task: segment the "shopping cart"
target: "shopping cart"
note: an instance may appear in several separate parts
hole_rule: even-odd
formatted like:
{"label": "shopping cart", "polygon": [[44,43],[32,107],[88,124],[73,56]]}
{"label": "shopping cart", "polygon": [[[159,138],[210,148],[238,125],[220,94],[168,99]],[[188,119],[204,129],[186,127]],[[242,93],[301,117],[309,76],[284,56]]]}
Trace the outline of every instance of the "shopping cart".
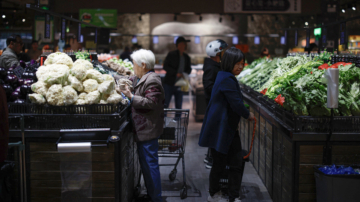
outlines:
{"label": "shopping cart", "polygon": [[161,164],[158,166],[174,166],[174,169],[170,172],[169,177],[171,181],[175,180],[177,172],[177,166],[181,158],[182,162],[183,176],[183,187],[180,191],[180,196],[182,200],[187,197],[186,175],[185,170],[185,165],[184,156],[186,143],[188,123],[189,121],[189,109],[181,110],[183,109],[164,109],[165,113],[164,124],[164,130],[158,141],[159,143],[159,152],[158,150],[159,157],[172,158],[177,158],[176,164]]}

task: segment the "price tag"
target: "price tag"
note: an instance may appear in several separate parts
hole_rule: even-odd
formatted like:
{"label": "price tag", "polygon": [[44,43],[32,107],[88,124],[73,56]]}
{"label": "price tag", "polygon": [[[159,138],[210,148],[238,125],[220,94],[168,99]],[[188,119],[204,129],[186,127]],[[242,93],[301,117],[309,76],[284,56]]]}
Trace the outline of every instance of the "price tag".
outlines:
{"label": "price tag", "polygon": [[342,23],[341,25],[340,23],[340,43],[341,45],[346,44],[346,23]]}
{"label": "price tag", "polygon": [[306,29],[306,48],[309,48],[310,46],[310,29]]}
{"label": "price tag", "polygon": [[64,40],[65,40],[66,32],[66,19],[63,19],[62,17],[61,22],[61,39]]}
{"label": "price tag", "polygon": [[298,46],[298,30],[295,30],[295,46]]}
{"label": "price tag", "polygon": [[23,75],[24,69],[20,66],[16,67],[13,71],[14,73],[18,78],[22,78],[22,73]]}
{"label": "price tag", "polygon": [[50,25],[50,16],[49,14],[45,14],[45,29],[44,34],[45,32],[44,36],[45,34],[44,38],[49,39],[50,39],[50,28],[51,30]]}
{"label": "price tag", "polygon": [[79,23],[78,26],[78,34],[77,39],[79,43],[81,39],[81,23]]}

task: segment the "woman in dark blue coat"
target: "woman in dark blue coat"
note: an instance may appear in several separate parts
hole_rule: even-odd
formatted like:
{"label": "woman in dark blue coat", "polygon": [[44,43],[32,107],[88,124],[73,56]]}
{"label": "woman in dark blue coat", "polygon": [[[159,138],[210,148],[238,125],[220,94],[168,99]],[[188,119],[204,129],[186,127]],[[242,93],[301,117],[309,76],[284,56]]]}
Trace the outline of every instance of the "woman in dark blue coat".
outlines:
{"label": "woman in dark blue coat", "polygon": [[240,177],[241,179],[242,151],[240,139],[237,128],[241,117],[250,120],[254,120],[254,115],[244,106],[242,93],[238,82],[235,76],[240,74],[244,67],[244,54],[238,49],[232,47],[225,52],[221,63],[221,70],[218,74],[212,90],[211,97],[204,119],[199,140],[199,145],[203,147],[209,147],[213,156],[213,166],[210,173],[210,185],[209,189],[210,195],[207,201],[227,201],[221,198],[219,180],[227,165],[230,167],[229,174],[229,202],[240,202],[239,193],[241,184]]}

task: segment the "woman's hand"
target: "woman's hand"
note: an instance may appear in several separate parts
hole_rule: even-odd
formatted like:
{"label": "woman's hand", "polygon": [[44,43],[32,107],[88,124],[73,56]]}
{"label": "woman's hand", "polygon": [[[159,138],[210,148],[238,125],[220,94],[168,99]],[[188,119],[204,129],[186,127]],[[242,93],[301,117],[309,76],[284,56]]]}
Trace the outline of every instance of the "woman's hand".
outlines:
{"label": "woman's hand", "polygon": [[255,117],[253,113],[251,112],[250,111],[248,119],[246,120],[250,121],[254,120]]}
{"label": "woman's hand", "polygon": [[125,96],[131,100],[134,95],[132,94],[127,84],[125,87],[125,90],[120,89],[122,90],[121,91]]}

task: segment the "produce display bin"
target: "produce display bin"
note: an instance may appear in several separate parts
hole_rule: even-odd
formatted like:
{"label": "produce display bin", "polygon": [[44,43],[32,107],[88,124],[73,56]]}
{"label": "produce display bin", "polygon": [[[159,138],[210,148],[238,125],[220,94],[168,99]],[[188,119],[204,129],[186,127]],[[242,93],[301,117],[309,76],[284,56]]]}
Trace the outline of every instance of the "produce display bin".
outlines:
{"label": "produce display bin", "polygon": [[[110,111],[102,109],[112,106],[93,106],[82,106],[86,111],[94,107],[98,114],[20,114],[24,121],[25,151],[25,176],[26,187],[24,191],[27,201],[71,201],[76,199],[80,201],[112,201],[127,202],[133,199],[137,182],[139,178],[140,168],[130,122],[130,107],[118,105],[115,113],[107,113]],[[21,138],[21,129],[15,120],[10,120],[10,140]],[[64,145],[77,145],[84,143],[89,144],[87,151],[75,150],[64,150]],[[65,112],[73,111],[68,108]]]}
{"label": "produce display bin", "polygon": [[[360,197],[360,193],[358,189],[360,186],[360,175],[354,175],[356,174],[348,175],[328,175],[319,170],[320,166],[314,166],[314,172],[316,183],[316,202],[333,202],[342,201],[351,202],[355,202],[359,201]],[[351,166],[354,168],[359,168],[359,166]]]}
{"label": "produce display bin", "polygon": [[[330,117],[296,116],[285,110],[272,100],[253,90],[241,84],[244,100],[250,107],[250,111],[253,112],[258,121],[253,147],[253,151],[249,158],[268,190],[268,191],[274,202],[285,202],[316,201],[316,189],[313,166],[325,163],[327,137],[330,131]],[[330,150],[331,163],[340,164],[355,164],[360,162],[360,123],[359,125],[360,117],[351,116],[353,117],[334,117],[333,126],[333,132],[329,142]],[[243,149],[248,150],[250,146],[253,125],[246,120],[242,119],[239,125]]]}

